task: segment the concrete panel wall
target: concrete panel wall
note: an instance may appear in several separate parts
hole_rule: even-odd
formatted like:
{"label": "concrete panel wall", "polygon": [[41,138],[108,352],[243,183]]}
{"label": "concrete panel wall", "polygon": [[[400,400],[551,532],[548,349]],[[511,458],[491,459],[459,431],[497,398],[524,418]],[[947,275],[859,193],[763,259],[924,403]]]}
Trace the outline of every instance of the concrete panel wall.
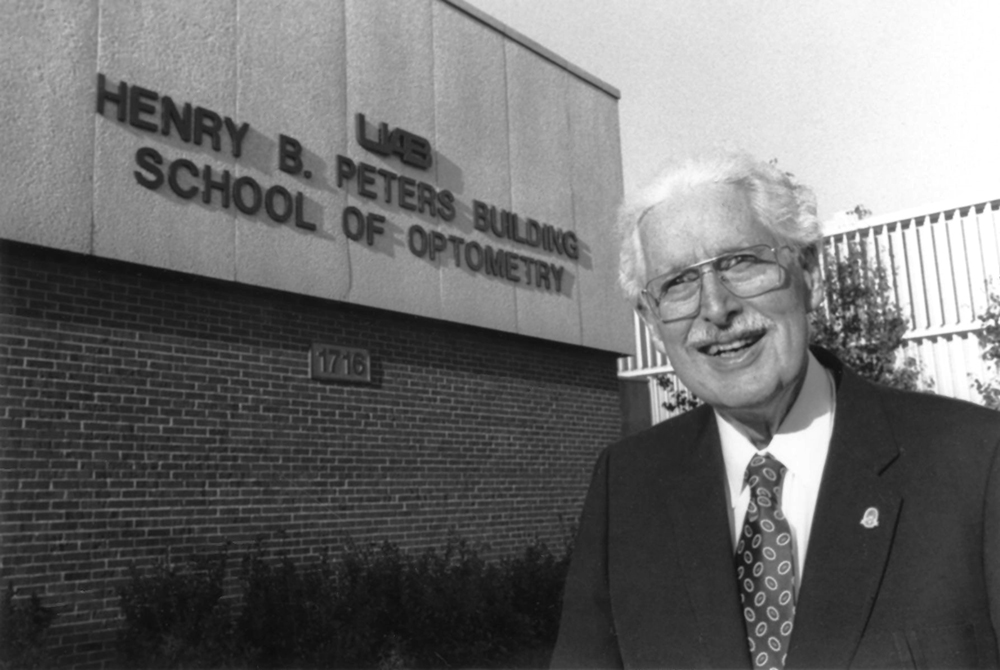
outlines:
{"label": "concrete panel wall", "polygon": [[[458,0],[345,0],[341,2],[237,0],[194,2],[56,3],[35,9],[18,5],[4,28],[5,83],[3,140],[14,156],[2,166],[0,237],[180,271],[613,351],[628,349],[631,318],[614,287],[616,256],[610,223],[621,189],[616,92]],[[541,241],[542,226],[578,238],[580,255],[569,255]],[[406,159],[413,138],[426,140],[432,165]],[[363,144],[356,133],[357,114],[365,115],[364,139],[384,140],[382,151]],[[488,226],[477,201],[498,221]],[[123,100],[116,100],[122,82],[129,87]],[[107,77],[99,97],[97,74]]]}
{"label": "concrete panel wall", "polygon": [[[508,136],[507,89],[503,35],[473,20],[450,4],[434,2],[435,63],[434,82],[436,117],[440,129],[448,129],[436,135],[437,178],[454,192],[458,203],[456,219],[446,226],[457,235],[480,244],[492,244],[491,239],[474,227],[472,202],[476,201],[510,211],[510,172]],[[443,317],[459,321],[464,320],[485,327],[513,332],[517,331],[516,290],[512,283],[470,269],[462,252],[460,271],[451,261],[448,271],[441,274],[441,288]]]}
{"label": "concrete panel wall", "polygon": [[[402,3],[385,0],[346,0],[348,37],[346,59],[349,64],[347,95],[352,111],[365,114],[373,137],[378,123],[387,122],[389,128],[402,128],[425,138],[434,138],[433,45],[430,0]],[[372,212],[386,219],[385,232],[375,245],[351,245],[352,274],[356,280],[351,289],[350,300],[364,304],[373,304],[396,311],[415,313],[434,318],[441,317],[440,280],[437,265],[422,260],[407,250],[408,222],[427,221],[426,209],[424,217],[414,216],[399,204],[400,180],[388,187],[397,193],[390,203],[385,202],[385,179],[377,179],[370,191],[380,197],[365,198],[353,187],[347,201],[365,214]],[[402,164],[396,156],[384,157],[360,150],[352,136],[350,152],[357,160],[419,182],[435,182],[433,174]]]}
{"label": "concrete panel wall", "polygon": [[52,2],[46,11],[29,2],[5,4],[0,29],[0,116],[0,141],[4,155],[0,165],[0,232],[4,237],[76,252],[90,252],[94,137],[93,100],[93,67],[97,53],[98,0]]}
{"label": "concrete panel wall", "polygon": [[620,156],[617,101],[608,96],[595,96],[588,90],[573,86],[568,89],[571,154],[570,160],[575,228],[581,241],[579,283],[581,331],[584,345],[599,346],[595,343],[616,340],[619,326],[616,318],[608,318],[608,305],[621,305],[622,297],[618,285],[618,269],[615,245],[606,246],[612,232],[618,200],[615,194],[623,191],[622,164],[613,156]]}
{"label": "concrete panel wall", "polygon": [[[523,45],[507,42],[507,53],[510,108],[511,181],[513,210],[523,218],[530,217],[565,231],[576,229],[573,217],[569,131],[566,97],[571,75],[553,64],[540,60]],[[557,254],[539,255],[541,262],[552,261],[562,272],[553,272],[553,289],[559,283],[560,291],[540,291],[527,287],[517,293],[519,332],[548,339],[559,339],[558,333],[580,332],[577,274],[577,266]],[[528,281],[523,271],[521,279]]]}
{"label": "concrete panel wall", "polygon": [[[304,191],[304,221],[317,225],[316,232],[294,225],[274,223],[266,215],[236,217],[236,279],[240,282],[344,300],[350,291],[351,269],[349,253],[339,229],[338,213],[346,206],[346,194],[335,186],[334,159],[349,131],[347,103],[343,93],[346,86],[347,68],[344,58],[346,35],[343,6],[323,0],[303,0],[292,13],[285,4],[259,1],[241,3],[238,42],[239,83],[237,104],[242,118],[253,121],[246,152],[237,167],[237,174],[253,176],[261,185],[281,184],[292,193]],[[302,174],[293,176],[280,171],[276,159],[280,137],[284,133],[304,146]]]}
{"label": "concrete panel wall", "polygon": [[[164,95],[179,104],[208,110],[237,122],[236,0],[208,3],[143,1],[126,3],[104,2],[101,8],[96,70],[109,76],[103,89],[118,92],[121,81],[130,87],[121,104],[105,100],[104,117],[97,119],[94,167],[93,254],[222,279],[235,278],[235,208],[223,206],[223,194],[211,188],[208,203],[201,192],[188,199],[179,197],[164,185],[154,191],[140,186],[135,177],[137,152],[148,147],[161,155],[161,167],[177,159],[189,160],[202,175],[208,165],[217,181],[225,170],[232,172],[236,164],[229,138],[220,139],[217,144],[203,134],[199,147],[195,134],[187,143],[175,133],[165,136],[160,129]],[[199,189],[200,180],[188,172],[178,175],[182,190]],[[126,122],[116,121],[124,104]]]}

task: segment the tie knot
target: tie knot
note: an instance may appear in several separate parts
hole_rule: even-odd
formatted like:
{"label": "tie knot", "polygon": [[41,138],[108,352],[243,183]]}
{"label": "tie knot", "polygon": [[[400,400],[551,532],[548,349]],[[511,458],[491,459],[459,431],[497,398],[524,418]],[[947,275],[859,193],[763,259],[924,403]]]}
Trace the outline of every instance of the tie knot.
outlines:
{"label": "tie knot", "polygon": [[781,485],[784,476],[787,470],[781,462],[768,453],[754,455],[746,469],[744,481],[754,492],[762,488],[770,495],[776,495],[777,491]]}

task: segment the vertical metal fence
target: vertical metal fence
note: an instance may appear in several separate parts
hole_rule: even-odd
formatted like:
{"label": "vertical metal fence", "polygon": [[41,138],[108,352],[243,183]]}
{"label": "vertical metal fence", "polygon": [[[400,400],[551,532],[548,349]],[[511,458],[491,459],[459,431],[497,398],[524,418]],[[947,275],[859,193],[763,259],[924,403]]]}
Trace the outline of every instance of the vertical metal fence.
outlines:
{"label": "vertical metal fence", "polygon": [[[928,389],[940,394],[979,402],[971,379],[991,379],[998,371],[984,360],[977,332],[982,328],[979,319],[987,308],[991,283],[993,292],[1000,291],[1000,196],[853,220],[828,231],[823,244],[839,259],[860,254],[865,269],[884,268],[892,296],[908,321],[905,353],[919,362]],[[635,355],[619,358],[619,377],[648,378],[654,423],[672,414],[662,406],[673,401],[673,392],[665,392],[654,380],[659,375],[674,376],[668,360],[654,348],[643,323],[635,317]],[[676,380],[673,388],[682,388]]]}

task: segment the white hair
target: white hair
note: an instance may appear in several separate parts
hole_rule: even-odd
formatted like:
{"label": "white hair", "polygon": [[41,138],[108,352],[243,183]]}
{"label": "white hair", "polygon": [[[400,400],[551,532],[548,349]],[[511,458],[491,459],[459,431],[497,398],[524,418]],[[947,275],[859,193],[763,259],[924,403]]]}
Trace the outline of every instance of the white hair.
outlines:
{"label": "white hair", "polygon": [[640,229],[645,216],[652,208],[673,198],[709,184],[730,184],[742,190],[747,196],[756,220],[774,234],[780,241],[794,248],[805,263],[810,264],[818,261],[818,245],[823,236],[816,214],[816,201],[812,190],[798,183],[791,174],[782,171],[773,164],[759,161],[746,153],[730,152],[724,154],[692,158],[661,173],[645,188],[626,200],[619,209],[617,221],[618,234],[621,241],[619,279],[626,296],[634,302],[638,299],[647,278]]}

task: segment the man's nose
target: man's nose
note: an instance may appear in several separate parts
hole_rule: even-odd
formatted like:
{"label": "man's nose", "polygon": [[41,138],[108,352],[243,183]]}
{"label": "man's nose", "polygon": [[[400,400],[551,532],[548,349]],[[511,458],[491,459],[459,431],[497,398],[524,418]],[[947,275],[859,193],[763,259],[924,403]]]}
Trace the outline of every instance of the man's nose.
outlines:
{"label": "man's nose", "polygon": [[724,286],[716,270],[704,271],[701,278],[701,299],[699,317],[716,325],[728,325],[736,314],[742,309],[739,299]]}

